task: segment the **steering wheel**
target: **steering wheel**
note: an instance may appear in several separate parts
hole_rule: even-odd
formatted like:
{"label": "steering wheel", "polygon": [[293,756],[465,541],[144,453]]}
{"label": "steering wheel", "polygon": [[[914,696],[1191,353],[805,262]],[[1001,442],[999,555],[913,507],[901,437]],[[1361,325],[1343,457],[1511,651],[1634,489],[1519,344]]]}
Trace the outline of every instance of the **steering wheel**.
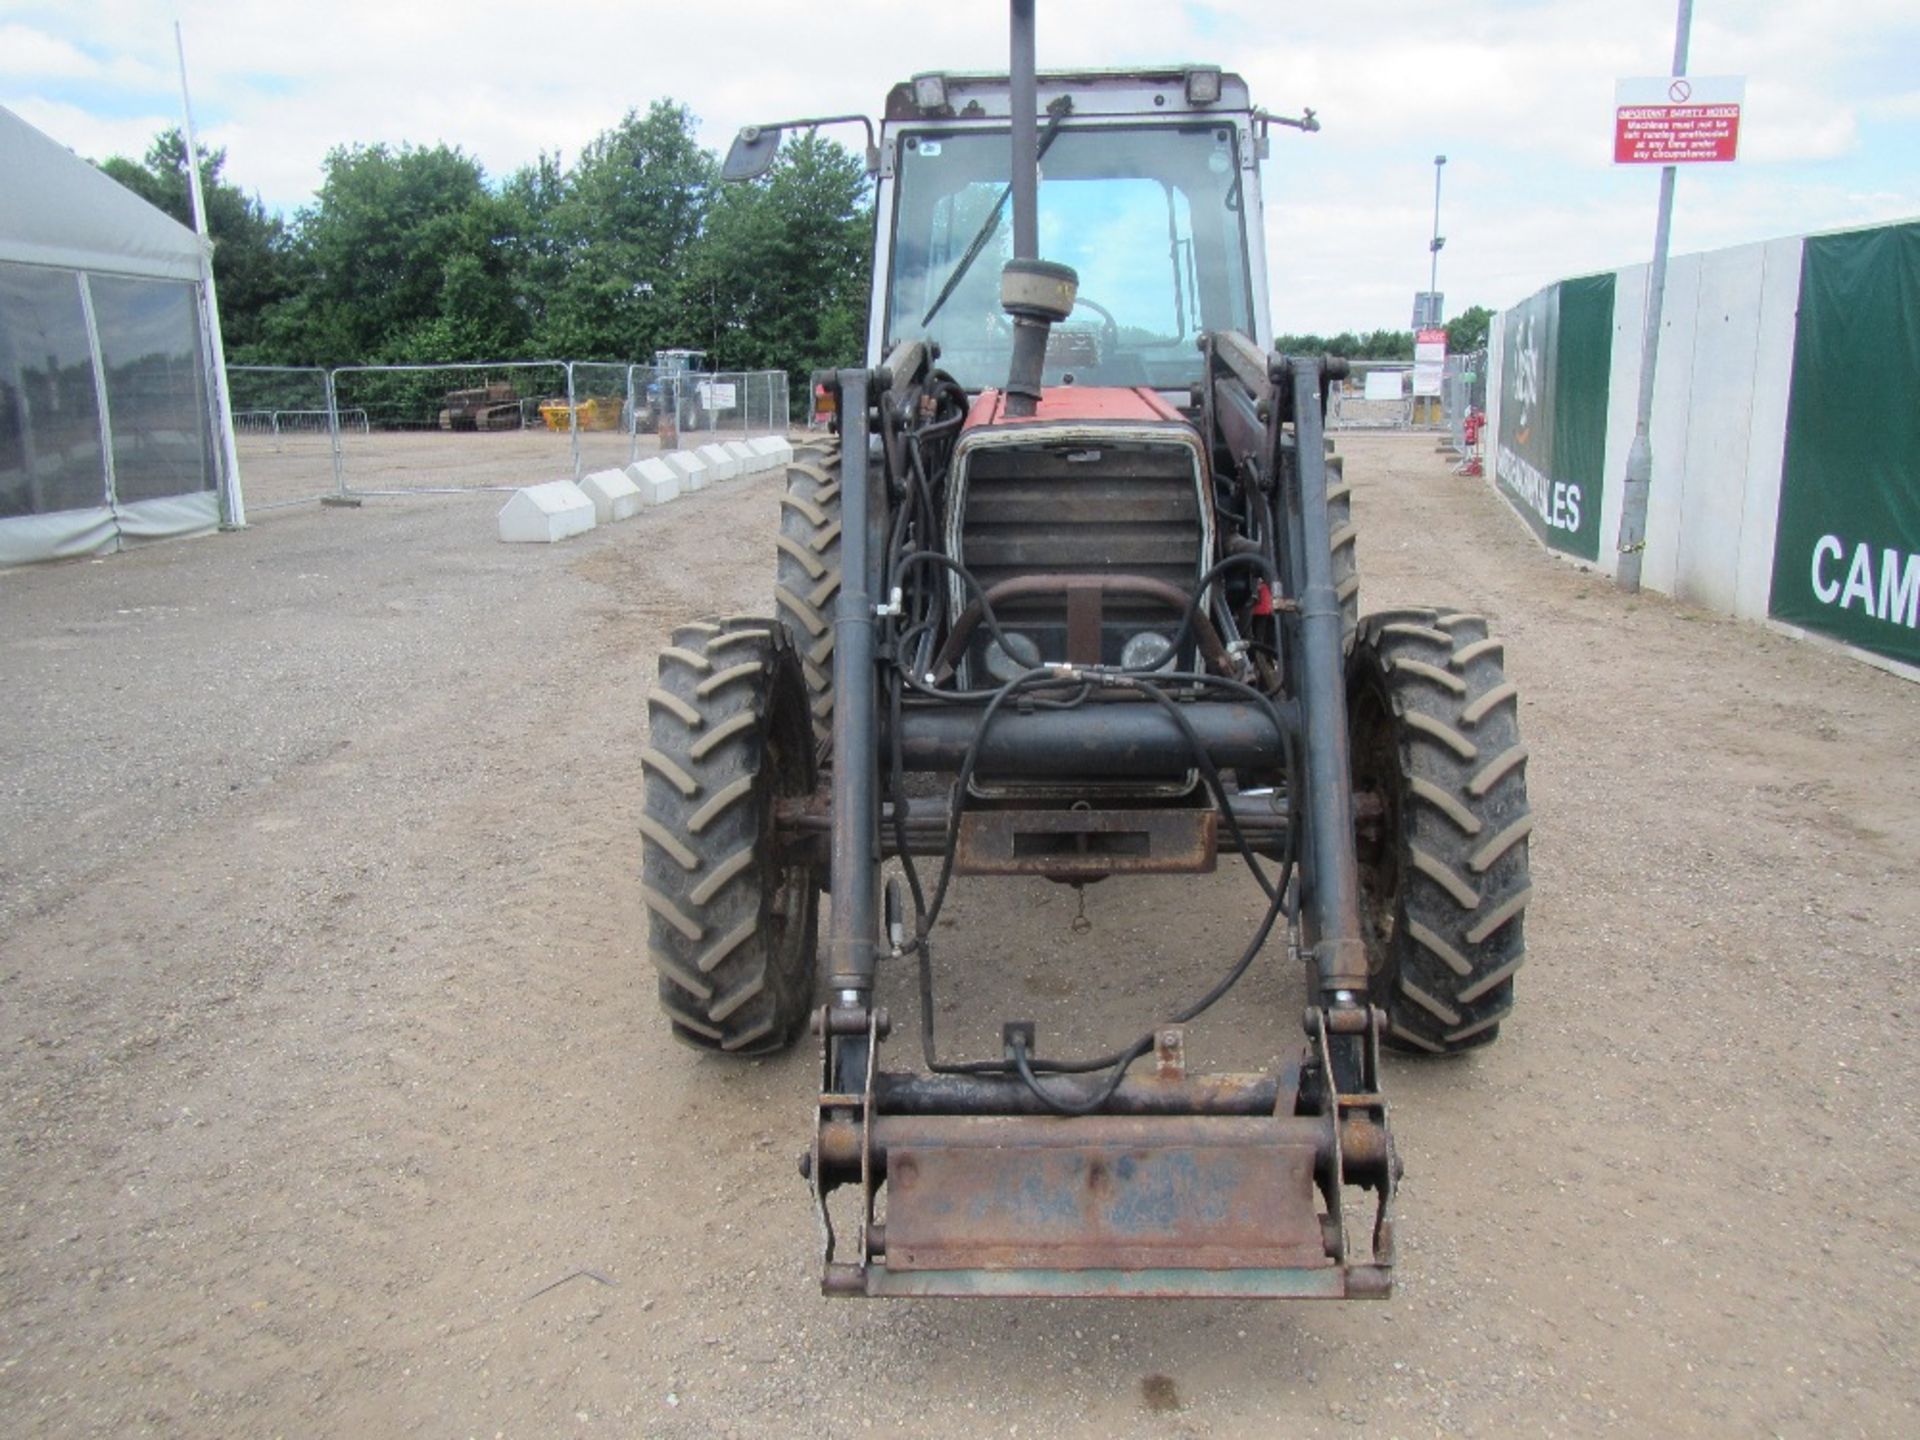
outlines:
{"label": "steering wheel", "polygon": [[1120,345],[1117,322],[1112,312],[1102,305],[1080,294],[1076,299],[1076,309],[1083,305],[1097,312],[1102,322],[1100,329],[1100,347],[1103,355],[1118,349]]}
{"label": "steering wheel", "polygon": [[[1116,318],[1107,308],[1083,295],[1078,295],[1075,304],[1076,310],[1083,305],[1096,312],[1102,320],[1099,329],[1099,347],[1103,356],[1110,354],[1119,348],[1120,343]],[[1003,311],[997,309],[989,313],[997,333],[1004,336],[1011,334],[1012,324]]]}

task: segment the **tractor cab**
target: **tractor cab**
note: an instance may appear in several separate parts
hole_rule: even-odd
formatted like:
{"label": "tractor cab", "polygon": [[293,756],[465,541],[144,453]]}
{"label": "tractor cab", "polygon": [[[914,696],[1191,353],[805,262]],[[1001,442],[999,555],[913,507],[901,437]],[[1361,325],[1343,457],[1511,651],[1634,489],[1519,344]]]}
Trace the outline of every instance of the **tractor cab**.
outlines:
{"label": "tractor cab", "polygon": [[[1198,340],[1204,333],[1243,332],[1263,348],[1270,343],[1259,162],[1269,147],[1269,117],[1255,110],[1240,76],[1201,67],[1129,73],[1044,73],[1036,76],[1038,253],[1077,272],[1077,294],[1070,314],[1052,327],[1044,355],[1043,384],[1050,386],[1150,387],[1183,403],[1204,376]],[[1012,355],[1013,326],[1001,305],[1001,269],[1013,255],[1009,76],[922,75],[890,91],[880,132],[874,281],[868,337],[869,364],[911,339],[938,343],[941,366],[972,392],[1004,383]]]}
{"label": "tractor cab", "polygon": [[680,434],[709,428],[707,400],[712,390],[700,378],[706,371],[707,352],[689,349],[665,349],[654,352],[653,375],[644,388],[636,425],[643,433],[658,433],[664,442],[678,443]]}
{"label": "tractor cab", "polygon": [[670,376],[706,370],[707,352],[687,349],[666,349],[655,351],[653,365],[656,376]]}

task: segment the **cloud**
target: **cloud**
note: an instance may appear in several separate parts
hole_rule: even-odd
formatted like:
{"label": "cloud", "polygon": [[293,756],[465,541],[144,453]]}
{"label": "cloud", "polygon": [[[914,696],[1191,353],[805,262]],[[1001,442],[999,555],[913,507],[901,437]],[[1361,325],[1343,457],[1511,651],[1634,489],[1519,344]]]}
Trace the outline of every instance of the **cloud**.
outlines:
{"label": "cloud", "polygon": [[0,24],[0,76],[46,79],[88,78],[98,76],[103,68],[98,61],[63,39],[18,23]]}
{"label": "cloud", "polygon": [[0,103],[83,157],[98,161],[117,154],[136,159],[144,155],[156,134],[181,122],[177,111],[156,110],[144,115],[102,117],[70,102],[37,99],[31,95],[9,95],[0,90]]}
{"label": "cloud", "polygon": [[[1005,69],[1002,6],[920,7],[905,27],[897,0],[844,0],[833,6],[739,0],[716,6],[576,0],[554,13],[530,13],[520,0],[335,0],[323,12],[240,0],[92,0],[85,6],[17,4],[0,28],[0,100],[85,155],[142,154],[154,131],[178,122],[172,19],[182,20],[202,138],[229,151],[228,176],[283,211],[308,202],[330,147],[355,143],[457,143],[498,177],[548,151],[572,155],[628,109],[668,95],[694,108],[705,144],[721,149],[737,126],[800,114],[877,112],[889,85],[922,69]],[[1403,326],[1428,273],[1433,154],[1447,152],[1440,282],[1450,306],[1510,302],[1558,276],[1645,259],[1653,230],[1653,178],[1609,163],[1614,78],[1665,72],[1672,46],[1673,0],[1491,0],[1440,9],[1362,0],[1327,9],[1157,0],[1049,0],[1037,10],[1042,66],[1121,66],[1212,59],[1246,75],[1259,101],[1284,114],[1314,105],[1326,126],[1316,137],[1278,131],[1265,180],[1275,323],[1299,330]],[[1920,192],[1920,103],[1908,57],[1920,52],[1920,13],[1911,0],[1853,0],[1838,9],[1789,0],[1701,8],[1693,28],[1692,71],[1750,77],[1740,165],[1682,184],[1676,243],[1698,247],[1894,216]]]}

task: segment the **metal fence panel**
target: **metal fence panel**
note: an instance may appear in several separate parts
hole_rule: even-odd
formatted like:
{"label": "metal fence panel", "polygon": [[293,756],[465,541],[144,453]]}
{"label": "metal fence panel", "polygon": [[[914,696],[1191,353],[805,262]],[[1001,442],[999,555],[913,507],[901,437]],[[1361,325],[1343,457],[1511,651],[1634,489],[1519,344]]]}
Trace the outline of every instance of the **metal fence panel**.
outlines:
{"label": "metal fence panel", "polygon": [[788,424],[787,376],[779,371],[659,374],[649,365],[578,361],[506,361],[478,363],[314,368],[233,366],[227,369],[248,502],[266,509],[332,496],[503,490],[625,466],[658,451],[762,434],[784,434]]}
{"label": "metal fence panel", "polygon": [[[1406,430],[1412,428],[1414,404],[1410,388],[1412,365],[1400,362],[1352,361],[1348,378],[1335,383],[1330,396],[1326,425],[1329,430]],[[1389,397],[1381,392],[1390,386],[1396,393]]]}
{"label": "metal fence panel", "polygon": [[[312,501],[339,491],[339,480],[334,467],[333,433],[329,418],[327,372],[319,367],[228,366],[227,374],[235,441],[247,509],[268,510]],[[365,431],[369,422],[364,409],[340,414],[341,427]]]}
{"label": "metal fence panel", "polygon": [[636,431],[634,410],[629,381],[634,367],[622,363],[572,362],[579,460],[577,477],[612,468],[622,468],[633,461]]}
{"label": "metal fence panel", "polygon": [[[422,366],[347,366],[331,371],[342,424],[340,442],[345,489],[358,495],[518,488],[552,479],[577,478],[574,414],[569,397],[570,365],[560,361]],[[367,416],[366,429],[354,430],[345,419],[356,412]]]}
{"label": "metal fence panel", "polygon": [[1442,389],[1445,428],[1449,442],[1455,450],[1464,454],[1468,448],[1466,442],[1466,419],[1469,411],[1484,409],[1486,352],[1482,351],[1448,356]]}

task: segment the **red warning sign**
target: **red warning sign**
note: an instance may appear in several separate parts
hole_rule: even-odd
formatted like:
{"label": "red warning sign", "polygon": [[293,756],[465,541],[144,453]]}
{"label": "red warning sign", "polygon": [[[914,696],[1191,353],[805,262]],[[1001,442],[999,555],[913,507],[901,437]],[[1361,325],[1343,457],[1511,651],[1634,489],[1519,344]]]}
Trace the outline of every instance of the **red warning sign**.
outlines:
{"label": "red warning sign", "polygon": [[1615,163],[1664,165],[1727,162],[1736,160],[1744,85],[1741,77],[1690,77],[1682,76],[1619,80],[1616,89]]}

